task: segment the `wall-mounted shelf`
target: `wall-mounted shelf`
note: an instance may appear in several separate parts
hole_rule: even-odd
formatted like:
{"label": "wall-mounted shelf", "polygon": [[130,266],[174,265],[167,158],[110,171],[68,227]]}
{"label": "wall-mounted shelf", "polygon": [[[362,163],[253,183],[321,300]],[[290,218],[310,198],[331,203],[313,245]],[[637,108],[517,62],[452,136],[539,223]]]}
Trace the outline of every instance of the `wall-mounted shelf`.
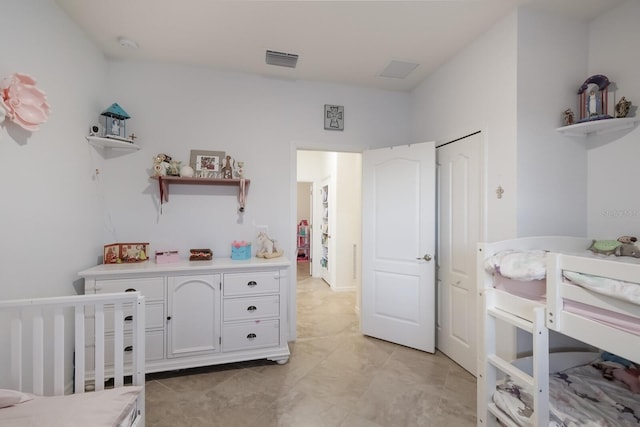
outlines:
{"label": "wall-mounted shelf", "polygon": [[110,138],[106,138],[95,136],[87,136],[86,138],[90,144],[94,146],[94,147],[103,148],[134,151],[140,150],[140,146],[133,143],[118,140]]}
{"label": "wall-mounted shelf", "polygon": [[579,123],[558,128],[556,130],[566,136],[579,136],[598,135],[628,129],[635,127],[640,120],[639,116],[630,118],[617,118],[598,120]]}
{"label": "wall-mounted shelf", "polygon": [[169,198],[169,188],[171,184],[209,185],[239,186],[239,191],[242,191],[242,181],[244,181],[244,185],[245,195],[250,183],[250,179],[231,179],[209,178],[183,177],[175,176],[151,176],[152,179],[158,180],[161,202],[163,201],[168,202]]}

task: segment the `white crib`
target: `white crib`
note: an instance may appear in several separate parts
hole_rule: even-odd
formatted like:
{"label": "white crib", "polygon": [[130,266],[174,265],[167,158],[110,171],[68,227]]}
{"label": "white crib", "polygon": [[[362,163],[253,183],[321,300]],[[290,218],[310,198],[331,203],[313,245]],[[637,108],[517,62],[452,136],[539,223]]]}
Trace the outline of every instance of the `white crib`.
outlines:
{"label": "white crib", "polygon": [[[20,401],[0,409],[0,425],[40,425],[55,426],[144,426],[144,371],[144,298],[137,292],[45,298],[22,300],[0,301],[0,330],[2,342],[9,342],[1,347],[0,360],[8,360],[10,367],[8,378],[0,378],[0,386],[7,397],[13,393],[20,397]],[[85,367],[85,339],[90,335],[95,345],[95,371],[87,371]],[[74,352],[67,351],[69,341],[73,342]]]}

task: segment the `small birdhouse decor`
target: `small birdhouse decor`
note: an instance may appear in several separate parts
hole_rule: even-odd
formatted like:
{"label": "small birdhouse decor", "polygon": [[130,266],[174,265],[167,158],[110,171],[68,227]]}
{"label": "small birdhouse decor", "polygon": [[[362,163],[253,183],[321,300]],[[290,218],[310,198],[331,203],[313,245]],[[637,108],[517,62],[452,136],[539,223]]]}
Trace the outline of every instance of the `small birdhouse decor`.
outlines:
{"label": "small birdhouse decor", "polygon": [[580,118],[578,122],[606,119],[613,118],[607,114],[608,108],[608,89],[610,82],[606,76],[602,75],[593,75],[586,80],[578,90],[578,99],[580,114]]}
{"label": "small birdhouse decor", "polygon": [[104,117],[104,131],[105,137],[117,139],[125,141],[132,142],[131,138],[127,138],[126,129],[126,120],[130,118],[130,117],[122,107],[118,103],[114,103],[102,112],[100,117]]}

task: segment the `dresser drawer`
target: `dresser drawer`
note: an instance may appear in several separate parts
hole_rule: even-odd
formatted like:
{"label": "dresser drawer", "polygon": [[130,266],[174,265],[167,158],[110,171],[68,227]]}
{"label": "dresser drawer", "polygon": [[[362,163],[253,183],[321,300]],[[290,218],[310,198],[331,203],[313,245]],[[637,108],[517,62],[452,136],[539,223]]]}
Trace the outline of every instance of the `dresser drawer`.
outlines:
{"label": "dresser drawer", "polygon": [[224,320],[225,322],[241,320],[262,319],[279,316],[280,307],[278,294],[269,296],[252,297],[236,298],[229,298],[224,300],[223,308]]}
{"label": "dresser drawer", "polygon": [[274,347],[279,345],[279,320],[270,320],[268,321],[256,321],[231,324],[227,324],[223,326],[222,351],[233,351],[250,349],[268,347]]}
{"label": "dresser drawer", "polygon": [[157,299],[164,299],[165,292],[164,279],[163,277],[153,277],[149,278],[119,279],[98,280],[95,284],[96,294],[124,292],[131,290],[138,291],[145,297],[146,301]]}
{"label": "dresser drawer", "polygon": [[[165,323],[164,316],[164,303],[149,303],[145,305],[145,329],[156,329],[163,328]],[[106,306],[104,315],[105,319],[105,332],[113,332],[114,328],[114,311],[112,307]],[[123,307],[124,324],[125,330],[131,330],[133,323],[131,305]]]}
{"label": "dresser drawer", "polygon": [[272,271],[270,272],[233,273],[224,274],[224,296],[245,295],[252,295],[270,293],[275,293],[279,292],[279,271]]}
{"label": "dresser drawer", "polygon": [[[145,361],[162,360],[164,357],[164,331],[145,332]],[[112,366],[114,361],[114,339],[113,335],[105,335],[105,365]],[[124,362],[130,364],[132,361],[132,352],[128,349],[132,344],[132,334],[126,333],[124,336],[124,346],[123,350],[124,356]],[[85,358],[87,366],[94,367],[95,351],[95,346],[91,345],[86,348]]]}

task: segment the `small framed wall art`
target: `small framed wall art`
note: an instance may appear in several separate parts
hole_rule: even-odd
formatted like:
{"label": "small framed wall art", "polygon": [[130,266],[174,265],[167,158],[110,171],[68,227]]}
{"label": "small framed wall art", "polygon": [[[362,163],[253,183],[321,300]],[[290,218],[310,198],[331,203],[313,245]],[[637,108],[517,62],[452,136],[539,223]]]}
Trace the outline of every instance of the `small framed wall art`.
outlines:
{"label": "small framed wall art", "polygon": [[324,104],[324,130],[344,130],[344,106]]}
{"label": "small framed wall art", "polygon": [[218,151],[191,150],[190,155],[190,166],[194,169],[196,177],[212,178],[219,177],[220,172],[222,167],[222,163],[226,152]]}

